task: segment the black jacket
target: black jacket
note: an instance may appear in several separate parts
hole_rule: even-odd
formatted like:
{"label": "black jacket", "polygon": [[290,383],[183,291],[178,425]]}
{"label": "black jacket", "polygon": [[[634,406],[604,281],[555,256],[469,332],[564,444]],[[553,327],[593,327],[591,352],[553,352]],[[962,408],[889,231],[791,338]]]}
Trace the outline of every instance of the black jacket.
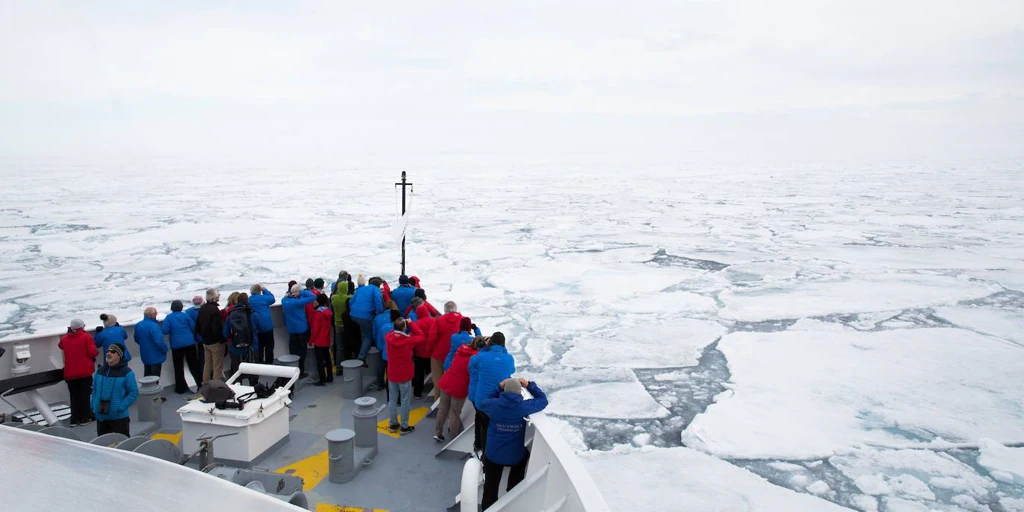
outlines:
{"label": "black jacket", "polygon": [[199,309],[196,321],[196,330],[205,345],[211,345],[219,343],[223,341],[222,332],[222,321],[219,308],[217,302],[206,302]]}

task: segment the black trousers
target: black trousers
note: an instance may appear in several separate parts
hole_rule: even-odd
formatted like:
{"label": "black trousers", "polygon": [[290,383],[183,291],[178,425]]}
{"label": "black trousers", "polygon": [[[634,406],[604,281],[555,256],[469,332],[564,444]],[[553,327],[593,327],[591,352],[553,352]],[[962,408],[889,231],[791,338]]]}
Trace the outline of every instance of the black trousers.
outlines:
{"label": "black trousers", "polygon": [[160,376],[162,368],[162,362],[161,364],[149,365],[144,365],[144,376]]}
{"label": "black trousers", "polygon": [[259,353],[256,363],[271,365],[275,364],[274,350],[275,346],[274,334],[273,331],[267,331],[256,334],[259,347]]}
{"label": "black trousers", "polygon": [[424,380],[426,373],[428,373],[430,369],[430,358],[423,358],[414,356],[414,366],[413,389],[413,396],[417,398],[421,398],[424,387]]}
{"label": "black trousers", "polygon": [[484,451],[486,444],[486,439],[489,422],[489,417],[478,409],[476,409],[474,433],[474,450]]}
{"label": "black trousers", "polygon": [[507,466],[491,462],[485,458],[483,462],[484,480],[484,489],[482,499],[482,510],[486,510],[491,505],[495,503],[498,499],[499,485],[504,467],[510,467],[510,470],[506,492],[510,491],[525,478],[526,471],[529,457],[529,451],[527,450],[522,460],[514,465]]}
{"label": "black trousers", "polygon": [[[196,350],[199,371],[201,376],[205,363],[205,354],[204,345],[200,342],[197,341],[194,346]],[[197,381],[197,385],[201,385],[201,380]]]}
{"label": "black trousers", "polygon": [[319,383],[333,382],[333,374],[331,366],[330,347],[318,347],[320,346],[314,348]]}
{"label": "black trousers", "polygon": [[93,419],[90,403],[92,380],[92,376],[81,378],[66,381],[69,391],[71,416],[69,422],[73,425],[81,423],[85,423]]}
{"label": "black trousers", "polygon": [[343,314],[343,321],[344,327],[342,348],[343,356],[343,360],[356,359],[361,345],[361,336],[359,326],[351,318],[348,314]]}
{"label": "black trousers", "polygon": [[307,349],[307,345],[310,334],[308,330],[303,333],[296,334],[292,333],[289,334],[289,350],[290,354],[299,356],[299,364],[300,374],[306,374],[305,365]]}
{"label": "black trousers", "polygon": [[121,419],[104,421],[97,421],[97,437],[108,433],[119,433],[130,437],[129,418],[127,417]]}
{"label": "black trousers", "polygon": [[184,364],[187,362],[190,372],[198,388],[201,384],[202,380],[202,371],[197,354],[196,345],[176,349],[172,349],[172,362],[174,371],[175,383],[175,392],[179,394],[185,393],[188,389],[184,371]]}
{"label": "black trousers", "polygon": [[342,369],[342,363],[345,359],[344,346],[344,328],[342,327],[335,326],[333,330],[334,335],[333,340],[333,347],[334,363],[337,369],[339,376]]}

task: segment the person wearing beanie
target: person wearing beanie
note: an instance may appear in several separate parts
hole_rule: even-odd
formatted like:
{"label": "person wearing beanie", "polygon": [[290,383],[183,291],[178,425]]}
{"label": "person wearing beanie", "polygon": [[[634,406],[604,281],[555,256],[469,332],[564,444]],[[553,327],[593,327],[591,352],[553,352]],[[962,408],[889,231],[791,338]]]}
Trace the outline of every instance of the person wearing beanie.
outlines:
{"label": "person wearing beanie", "polygon": [[308,374],[305,369],[305,364],[310,336],[310,329],[305,310],[306,305],[316,302],[316,296],[308,290],[303,289],[298,283],[292,285],[289,292],[282,300],[282,310],[289,335],[289,350],[290,354],[299,356],[300,378],[306,378]]}
{"label": "person wearing beanie", "polygon": [[317,370],[318,380],[314,385],[323,386],[332,381],[334,374],[332,370],[330,352],[332,332],[334,323],[334,316],[328,306],[329,300],[326,294],[322,293],[317,296],[316,301],[317,306],[314,312],[311,323],[311,338],[310,342],[313,346]]}
{"label": "person wearing beanie", "polygon": [[206,300],[199,310],[195,324],[196,330],[200,337],[203,346],[204,356],[204,362],[202,378],[203,385],[211,380],[223,380],[223,360],[225,351],[222,331],[223,321],[219,306],[220,293],[216,288],[209,288],[206,292]]}
{"label": "person wearing beanie", "polygon": [[156,320],[157,312],[156,308],[147,307],[144,312],[144,318],[136,324],[134,331],[134,341],[140,346],[140,354],[144,367],[144,376],[161,376],[162,365],[166,360],[168,349],[160,324]]}
{"label": "person wearing beanie", "polygon": [[255,363],[274,365],[274,338],[273,334],[274,326],[270,306],[276,302],[275,296],[266,288],[259,284],[251,286],[248,301],[249,306],[252,310],[257,331],[257,337],[259,349],[256,353]]}
{"label": "person wearing beanie", "polygon": [[[414,432],[414,427],[409,424],[409,420],[412,388],[411,381],[414,375],[413,356],[414,349],[417,344],[424,343],[423,333],[416,324],[405,319],[398,315],[385,339],[386,349],[389,355],[388,385],[389,431],[394,432],[399,431],[402,435]],[[399,412],[401,416],[401,423],[399,423]]]}
{"label": "person wearing beanie", "polygon": [[164,319],[161,325],[163,334],[168,336],[170,344],[175,383],[175,393],[182,394],[189,390],[185,377],[184,368],[186,363],[197,387],[201,382],[202,376],[197,354],[197,349],[194,340],[195,323],[191,316],[183,311],[182,301],[176,300],[171,303],[171,312]]}
{"label": "person wearing beanie", "polygon": [[105,354],[105,362],[96,372],[93,378],[93,383],[90,406],[97,421],[97,436],[115,432],[130,437],[129,407],[138,399],[138,390],[135,375],[124,358],[124,344],[112,343]]}
{"label": "person wearing beanie", "polygon": [[124,349],[123,357],[125,361],[131,361],[132,357],[129,351],[125,348],[128,337],[126,330],[119,324],[115,315],[109,314],[101,314],[100,318],[103,324],[103,329],[97,328],[97,333],[94,338],[96,346],[100,354],[105,354],[111,344],[116,343],[120,343]]}
{"label": "person wearing beanie", "polygon": [[476,410],[474,447],[478,452],[486,449],[488,432],[489,416],[478,406],[498,384],[509,378],[516,370],[513,356],[509,354],[505,348],[505,338],[503,333],[495,332],[487,341],[486,349],[471,358],[469,365],[470,382],[468,399],[473,403]]}
{"label": "person wearing beanie", "polygon": [[438,383],[444,372],[444,363],[451,350],[451,337],[459,331],[463,316],[459,312],[455,302],[451,301],[444,304],[445,314],[438,318],[435,324],[433,338],[427,341],[431,344],[431,374],[434,384],[432,395],[436,398],[440,398],[440,390]]}
{"label": "person wearing beanie", "polygon": [[[524,479],[530,452],[525,447],[527,417],[546,408],[548,401],[542,390],[534,383],[522,378],[509,378],[486,390],[486,397],[480,401],[479,405],[490,419],[483,461],[484,485],[481,507],[485,510],[497,501],[500,481],[505,466],[510,468],[506,492],[511,490]],[[533,398],[524,400],[521,392],[524,387],[529,391]]]}
{"label": "person wearing beanie", "polygon": [[359,352],[357,357],[365,363],[368,352],[373,342],[374,327],[373,322],[374,317],[384,311],[382,294],[379,286],[368,284],[364,275],[360,274],[357,279],[358,285],[349,303],[349,315],[358,327],[361,341]]}
{"label": "person wearing beanie", "polygon": [[70,407],[70,425],[74,426],[91,422],[93,418],[89,405],[93,370],[98,350],[92,336],[84,331],[85,324],[82,320],[76,318],[71,321],[67,333],[61,337],[57,347],[63,352],[64,362],[63,375],[68,387]]}
{"label": "person wearing beanie", "polygon": [[404,317],[408,314],[406,313],[410,306],[411,301],[414,296],[416,288],[409,283],[409,279],[406,275],[402,275],[399,279],[400,284],[398,288],[391,290],[390,297],[398,307],[398,311],[402,312]]}
{"label": "person wearing beanie", "polygon": [[465,345],[460,346],[454,358],[451,366],[440,380],[441,394],[435,425],[434,440],[438,442],[445,442],[444,429],[447,424],[449,434],[453,439],[462,432],[463,428],[461,417],[462,411],[468,395],[469,381],[469,360],[478,353],[479,348],[485,344],[485,338],[478,336]]}
{"label": "person wearing beanie", "polygon": [[[199,371],[201,375],[205,362],[205,352],[201,337],[197,329],[194,333],[195,345]],[[198,318],[198,313],[204,303],[203,296],[197,295],[192,298],[192,306],[184,312],[192,319],[194,325]],[[197,386],[200,384],[200,380],[196,380]]]}
{"label": "person wearing beanie", "polygon": [[444,371],[448,371],[451,365],[456,352],[459,347],[470,342],[475,337],[482,336],[480,329],[473,323],[469,317],[463,317],[460,322],[459,332],[450,337],[450,350],[444,362],[443,367]]}

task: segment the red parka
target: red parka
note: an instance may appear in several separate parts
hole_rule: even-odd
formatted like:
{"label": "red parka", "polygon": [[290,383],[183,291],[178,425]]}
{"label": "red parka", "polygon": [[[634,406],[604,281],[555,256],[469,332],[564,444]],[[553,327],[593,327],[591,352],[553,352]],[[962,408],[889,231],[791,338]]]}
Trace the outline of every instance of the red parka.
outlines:
{"label": "red parka", "polygon": [[451,348],[451,336],[459,332],[460,323],[463,316],[457,312],[452,312],[443,315],[437,319],[434,329],[434,334],[431,358],[442,362],[447,358]]}
{"label": "red parka", "polygon": [[77,329],[61,337],[58,346],[64,353],[64,380],[70,380],[89,377],[96,371],[94,366],[98,351],[92,336],[81,329]]}
{"label": "red parka", "polygon": [[410,334],[400,331],[391,331],[385,336],[386,348],[388,356],[387,374],[389,382],[401,383],[411,381],[414,376],[413,350],[416,345],[424,342],[424,337],[421,328],[412,322],[408,322]]}
{"label": "red parka", "polygon": [[325,306],[315,310],[310,319],[310,330],[311,328],[310,342],[313,346],[320,347],[331,347],[331,338],[334,318],[330,308]]}
{"label": "red parka", "polygon": [[451,366],[443,375],[439,382],[439,387],[446,393],[455,398],[466,398],[468,395],[469,383],[469,364],[470,358],[479,352],[473,349],[468,345],[461,345],[455,355]]}
{"label": "red parka", "polygon": [[416,357],[427,358],[431,357],[432,346],[435,324],[436,326],[436,319],[429,315],[426,306],[421,306],[415,310],[419,320],[414,323],[419,326],[424,336],[424,342],[417,345],[414,352]]}

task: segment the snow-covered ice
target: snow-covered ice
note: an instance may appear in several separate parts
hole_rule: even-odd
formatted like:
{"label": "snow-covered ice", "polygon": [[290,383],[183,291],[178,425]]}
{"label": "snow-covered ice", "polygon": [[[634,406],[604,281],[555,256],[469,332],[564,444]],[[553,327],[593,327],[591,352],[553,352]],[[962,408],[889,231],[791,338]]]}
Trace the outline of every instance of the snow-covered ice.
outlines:
{"label": "snow-covered ice", "polygon": [[606,333],[597,333],[577,339],[574,345],[562,358],[562,365],[578,367],[606,367],[651,368],[691,366],[696,364],[703,349],[725,333],[725,328],[714,322],[681,318],[663,323],[643,322],[638,325],[621,326]]}
{"label": "snow-covered ice", "polygon": [[[592,384],[559,390],[549,395],[550,403],[547,410],[550,414],[581,416],[600,418],[660,418],[668,415],[669,411],[660,405],[649,395],[638,381],[631,382],[613,382]],[[614,408],[608,405],[615,404]]]}
{"label": "snow-covered ice", "polygon": [[979,441],[980,454],[978,458],[978,464],[986,468],[993,477],[1002,482],[1024,486],[1024,448],[1011,448],[1004,446],[993,440],[985,438]]}

